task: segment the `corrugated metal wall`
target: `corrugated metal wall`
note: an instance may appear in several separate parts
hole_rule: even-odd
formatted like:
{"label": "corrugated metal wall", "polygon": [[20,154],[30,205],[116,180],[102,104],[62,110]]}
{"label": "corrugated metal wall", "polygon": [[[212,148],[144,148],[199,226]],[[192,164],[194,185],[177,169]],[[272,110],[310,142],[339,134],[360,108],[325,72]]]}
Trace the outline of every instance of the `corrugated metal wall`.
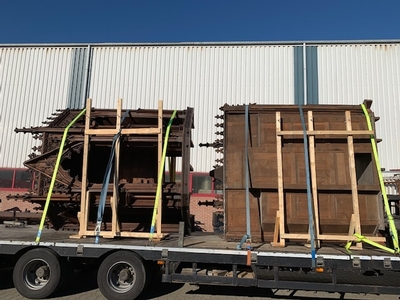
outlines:
{"label": "corrugated metal wall", "polygon": [[[225,103],[234,104],[254,103],[267,104],[284,104],[303,103],[302,43],[275,44],[167,45],[103,45],[0,47],[0,167],[20,167],[35,143],[29,135],[15,134],[13,130],[17,127],[39,125],[58,108],[81,108],[84,104],[85,95],[92,97],[94,107],[115,108],[117,98],[122,98],[125,108],[156,108],[158,99],[164,100],[164,107],[168,109],[183,109],[191,105],[195,110],[194,149],[192,153],[192,162],[196,171],[208,171],[215,163],[214,149],[198,148],[199,142],[211,142],[220,137],[215,135],[215,123],[220,122],[213,117],[220,114],[219,107]],[[312,103],[331,104],[357,104],[368,98],[375,100],[372,108],[381,119],[377,124],[378,135],[383,141],[379,146],[382,167],[387,169],[400,168],[400,159],[397,155],[400,139],[397,128],[399,119],[400,73],[399,63],[400,43],[313,43],[307,44],[307,82],[308,96],[312,95]]]}
{"label": "corrugated metal wall", "polygon": [[360,104],[365,99],[373,99],[373,104],[371,108],[380,119],[376,124],[378,138],[382,138],[382,142],[378,144],[381,167],[388,169],[400,167],[399,145],[400,139],[400,44],[343,44],[339,45],[318,45],[319,103],[324,104]]}
{"label": "corrugated metal wall", "polygon": [[69,85],[72,48],[60,47],[55,48],[43,47],[17,47],[15,48],[0,48],[0,167],[21,167],[23,162],[27,159],[32,147],[40,142],[33,140],[31,135],[17,134],[13,131],[17,127],[29,127],[35,125],[39,125],[57,109],[65,108]]}
{"label": "corrugated metal wall", "polygon": [[196,171],[209,171],[215,163],[215,153],[213,149],[199,148],[198,143],[203,142],[213,142],[216,138],[214,134],[216,121],[215,116],[221,113],[218,108],[227,103],[233,104],[256,103],[293,103],[294,94],[293,81],[293,46],[141,46],[139,47],[93,47],[92,52],[92,69],[90,77],[90,90],[89,95],[93,100],[94,107],[115,107],[117,98],[122,98],[124,108],[156,108],[158,99],[163,100],[164,108],[173,109],[184,109],[188,106],[194,107],[195,119],[195,128],[193,135],[195,147],[192,152],[192,165]]}

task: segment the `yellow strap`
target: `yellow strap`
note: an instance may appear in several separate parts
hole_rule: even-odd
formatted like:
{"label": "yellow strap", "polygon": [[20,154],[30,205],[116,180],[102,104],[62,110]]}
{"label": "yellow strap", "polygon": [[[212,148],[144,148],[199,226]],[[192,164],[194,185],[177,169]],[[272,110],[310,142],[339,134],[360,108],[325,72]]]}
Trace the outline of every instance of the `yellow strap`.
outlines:
{"label": "yellow strap", "polygon": [[[384,203],[385,210],[389,226],[389,230],[392,237],[394,249],[395,253],[399,251],[399,247],[398,236],[396,227],[390,208],[385,186],[384,185],[383,177],[379,160],[377,149],[376,140],[373,134],[370,136],[371,144],[376,165],[380,186],[381,191]],[[369,114],[364,104],[360,104],[364,113],[368,126],[368,130],[373,130],[372,125]],[[370,242],[367,243],[371,244]]]}
{"label": "yellow strap", "polygon": [[170,129],[174,118],[177,112],[177,110],[175,110],[172,115],[167,126],[164,141],[162,156],[158,178],[158,179],[155,202],[153,210],[153,213],[151,226],[149,240],[151,241],[153,238],[154,231],[155,229],[155,225],[157,217],[157,213],[159,204],[159,200],[161,192],[163,174],[164,170],[164,166],[166,158],[166,154],[169,136]]}
{"label": "yellow strap", "polygon": [[64,147],[68,131],[71,126],[85,113],[86,109],[85,107],[72,121],[71,121],[65,129],[63,135],[59,151],[54,169],[50,186],[48,192],[44,209],[39,227],[39,228],[36,239],[36,243],[40,242],[41,235],[44,225],[45,220],[46,218],[49,205],[56,178]]}
{"label": "yellow strap", "polygon": [[[388,247],[384,246],[380,244],[370,240],[364,236],[356,233],[353,235],[358,238],[357,242],[364,242],[369,244],[373,246],[388,252],[394,254],[396,253],[396,251]],[[346,250],[350,253],[352,252],[349,250],[352,243],[352,241],[349,241],[346,245]]]}

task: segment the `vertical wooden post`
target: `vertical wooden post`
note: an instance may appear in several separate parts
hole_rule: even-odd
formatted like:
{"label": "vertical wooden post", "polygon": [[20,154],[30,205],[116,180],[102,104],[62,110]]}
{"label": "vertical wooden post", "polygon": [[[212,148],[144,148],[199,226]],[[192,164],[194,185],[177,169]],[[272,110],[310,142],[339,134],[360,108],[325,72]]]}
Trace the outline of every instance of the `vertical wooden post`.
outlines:
{"label": "vertical wooden post", "polygon": [[[315,231],[315,243],[316,247],[320,248],[319,234],[320,236],[319,225],[319,213],[318,196],[317,183],[316,168],[315,145],[315,136],[310,133],[309,140],[309,146],[310,166],[311,180],[313,200],[314,219]],[[308,129],[310,132],[314,130],[314,126],[313,113],[312,111],[308,111]]]}
{"label": "vertical wooden post", "polygon": [[[361,234],[361,227],[359,207],[358,194],[357,183],[355,163],[354,150],[353,137],[351,131],[352,131],[351,116],[351,112],[346,110],[345,115],[346,129],[349,133],[347,138],[348,146],[349,168],[351,185],[354,220],[354,229],[356,233]],[[357,248],[361,248],[363,243],[357,243]]]}
{"label": "vertical wooden post", "polygon": [[[112,211],[112,235],[117,235],[117,232],[120,232],[120,225],[119,227],[117,212],[118,212],[119,190],[118,192],[119,180],[119,173],[120,151],[120,137],[116,141],[115,147],[114,168],[113,192],[113,196],[110,200],[110,204]],[[116,124],[116,129],[119,130],[121,129],[122,107],[122,99],[118,99],[117,103]]]}
{"label": "vertical wooden post", "polygon": [[279,239],[279,235],[280,219],[280,215],[279,211],[276,211],[276,215],[275,222],[274,231],[273,240],[271,244],[273,246],[278,246],[280,245],[278,239]]}
{"label": "vertical wooden post", "polygon": [[91,118],[91,110],[92,100],[88,97],[86,104],[85,124],[84,141],[83,152],[82,175],[81,200],[81,207],[80,205],[81,210],[79,216],[80,216],[79,221],[80,225],[79,236],[81,237],[86,235],[88,219],[89,205],[89,201],[87,193],[87,176],[89,144],[89,135],[86,131],[90,128]]}
{"label": "vertical wooden post", "polygon": [[282,151],[282,136],[277,132],[281,131],[281,117],[280,112],[276,112],[276,131],[277,133],[276,137],[277,159],[277,164],[278,184],[278,188],[279,210],[279,237],[280,235],[279,244],[281,246],[285,246],[285,241],[284,237],[285,231],[285,217],[284,219],[285,211],[284,199],[283,178],[283,174]]}
{"label": "vertical wooden post", "polygon": [[348,234],[350,236],[352,236],[355,232],[355,216],[353,213],[351,216],[349,229]]}
{"label": "vertical wooden post", "polygon": [[[163,101],[159,99],[158,104],[158,127],[159,131],[158,138],[158,173],[159,175],[163,167],[161,163],[162,162],[163,140],[163,129],[162,131],[163,125]],[[156,226],[157,238],[161,238],[162,231],[161,226],[162,228],[162,209],[163,205],[162,200],[162,193],[163,189],[162,186],[162,182],[157,182],[157,184],[161,184],[161,191],[158,196],[158,204],[156,220]],[[158,180],[162,180],[162,178],[158,178]]]}

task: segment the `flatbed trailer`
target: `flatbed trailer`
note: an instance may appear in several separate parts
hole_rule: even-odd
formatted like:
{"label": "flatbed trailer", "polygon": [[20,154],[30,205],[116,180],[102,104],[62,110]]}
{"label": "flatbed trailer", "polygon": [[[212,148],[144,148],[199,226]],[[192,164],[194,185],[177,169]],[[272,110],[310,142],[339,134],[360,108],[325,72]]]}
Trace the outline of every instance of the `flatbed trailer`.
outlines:
{"label": "flatbed trailer", "polygon": [[7,228],[1,224],[0,245],[0,261],[3,266],[10,265],[14,266],[13,278],[14,284],[19,293],[25,297],[38,299],[48,297],[61,287],[72,270],[79,265],[90,264],[98,267],[97,283],[102,293],[107,299],[134,299],[140,295],[145,288],[157,266],[163,269],[162,281],[168,283],[181,282],[199,284],[321,291],[347,293],[400,294],[400,257],[380,250],[366,247],[362,250],[352,250],[350,254],[343,245],[333,243],[321,246],[316,252],[316,268],[312,268],[312,258],[309,247],[299,244],[289,244],[283,248],[273,247],[268,243],[252,243],[250,250],[238,248],[238,242],[226,241],[222,236],[201,232],[186,237],[176,234],[157,242],[146,239],[101,239],[99,244],[95,244],[95,238],[71,239],[71,231],[56,231],[49,229],[43,231],[41,243],[35,243],[37,226],[28,226],[21,228]]}
{"label": "flatbed trailer", "polygon": [[[193,123],[193,109],[187,108],[176,127],[176,144],[168,157],[182,157],[182,176],[181,189],[165,199],[164,203],[180,204],[172,224],[179,225],[179,233],[161,234],[162,220],[158,218],[157,241],[144,229],[150,226],[132,217],[132,213],[143,214],[143,210],[129,202],[118,200],[118,189],[113,188],[108,221],[101,217],[96,219],[99,226],[111,221],[111,230],[93,231],[90,227],[89,192],[106,195],[110,180],[101,183],[101,176],[95,176],[88,191],[86,184],[78,184],[76,191],[80,190],[79,233],[60,230],[42,230],[43,220],[40,227],[0,228],[0,264],[14,266],[13,281],[18,292],[25,297],[38,299],[50,296],[65,283],[74,268],[87,264],[97,266],[97,286],[107,299],[135,299],[142,293],[156,268],[163,268],[162,281],[168,283],[182,282],[186,283],[319,291],[385,294],[400,294],[400,258],[397,254],[397,229],[386,230],[380,194],[383,190],[376,171],[380,170],[372,146],[370,119],[375,120],[367,110],[371,103],[361,106],[307,106],[308,130],[305,125],[303,108],[294,105],[285,107],[264,105],[224,106],[223,123],[215,124],[219,128],[224,127],[223,140],[219,139],[210,145],[223,155],[223,166],[215,165],[211,176],[223,184],[224,221],[224,235],[196,232],[188,236],[191,225],[189,210],[190,195],[189,186],[191,131]],[[104,128],[99,132],[89,120],[95,113],[88,99],[86,111],[84,135],[83,149],[82,156],[82,182],[86,182],[87,170],[97,175],[101,174],[85,162],[89,156],[89,136],[96,134],[118,137],[117,130],[135,134],[140,132],[127,126],[122,129],[120,119],[122,103],[118,102],[118,113],[112,111],[115,129]],[[148,158],[145,154],[140,161],[143,168],[136,169],[129,165],[128,170],[138,170],[138,174],[120,177],[115,173],[114,182],[122,183],[126,195],[143,190],[144,186],[158,182],[157,191],[161,188],[162,178],[156,172],[146,177],[141,170],[148,170]],[[157,122],[157,131],[153,131],[154,124],[146,124],[147,130],[158,135],[151,147],[158,160],[154,170],[162,171],[161,162],[168,154],[161,151],[163,122]],[[49,155],[45,153],[31,165],[48,176]],[[141,223],[128,228],[116,229],[124,221],[117,218],[119,208],[128,208],[123,216]],[[157,212],[158,193],[143,198],[152,212]],[[69,179],[63,186],[68,189],[76,179],[65,169],[62,173]],[[362,231],[364,241],[375,242],[376,247],[366,244],[362,247],[353,234],[360,236]],[[393,235],[393,249],[378,244],[390,240],[388,235]],[[349,252],[346,248],[348,241],[357,242],[357,246]],[[50,172],[55,182],[59,174],[55,166]],[[53,194],[52,187],[48,191],[44,187],[41,196]],[[139,183],[140,189],[127,190],[126,185],[135,186]],[[160,102],[156,120],[162,119]],[[106,188],[100,193],[97,189],[98,185]],[[92,152],[92,161],[99,162]],[[72,190],[63,193],[68,198]],[[91,205],[97,205],[95,196]],[[55,208],[63,203],[53,203]],[[172,124],[174,112],[168,124]],[[103,111],[97,116],[105,117]]]}

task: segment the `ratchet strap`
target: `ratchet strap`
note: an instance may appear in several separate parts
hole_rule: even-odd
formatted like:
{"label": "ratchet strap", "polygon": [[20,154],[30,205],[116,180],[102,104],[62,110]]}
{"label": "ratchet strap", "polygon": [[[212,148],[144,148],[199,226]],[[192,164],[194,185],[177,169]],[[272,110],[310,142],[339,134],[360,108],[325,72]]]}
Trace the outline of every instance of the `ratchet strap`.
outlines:
{"label": "ratchet strap", "polygon": [[49,189],[48,191],[44,209],[43,212],[36,239],[36,242],[39,243],[40,241],[41,235],[46,217],[52,193],[55,183],[61,159],[65,144],[67,135],[70,128],[85,112],[87,108],[85,108],[68,124],[64,131],[59,151],[53,173]]}
{"label": "ratchet strap", "polygon": [[309,222],[309,226],[310,242],[311,248],[312,268],[316,268],[316,256],[315,243],[314,220],[313,207],[311,191],[310,169],[308,144],[308,140],[307,131],[305,123],[303,110],[301,104],[299,104],[299,110],[303,131],[304,150],[305,166],[306,173],[307,193],[308,212]]}
{"label": "ratchet strap", "polygon": [[[384,205],[385,212],[386,214],[389,227],[389,232],[392,239],[394,249],[389,248],[372,241],[361,235],[362,234],[355,233],[354,236],[357,237],[358,241],[364,242],[381,249],[391,253],[399,253],[399,246],[397,229],[391,211],[390,206],[385,188],[378,155],[376,139],[373,134],[370,137],[372,149],[378,175],[380,187]],[[366,119],[368,130],[372,131],[373,129],[371,120],[367,109],[364,104],[361,104],[362,109]],[[348,251],[353,241],[349,241],[346,246],[346,250]]]}
{"label": "ratchet strap", "polygon": [[[111,151],[108,162],[103,180],[98,209],[97,216],[97,221],[95,229],[95,243],[98,244],[101,230],[101,225],[103,221],[104,211],[107,193],[108,191],[109,182],[115,154],[115,146],[117,142],[121,135],[121,126],[118,132],[114,136],[112,142]],[[127,110],[121,119],[121,125],[125,118],[129,113],[129,110]],[[114,200],[117,201],[117,199]]]}
{"label": "ratchet strap", "polygon": [[165,135],[163,148],[161,162],[158,177],[156,194],[154,206],[150,231],[149,240],[152,241],[155,229],[155,225],[157,217],[158,208],[160,204],[159,203],[159,199],[161,195],[161,191],[163,178],[165,159],[166,161],[166,155],[170,129],[172,125],[173,120],[176,116],[177,110],[174,110],[169,121],[167,126]]}

